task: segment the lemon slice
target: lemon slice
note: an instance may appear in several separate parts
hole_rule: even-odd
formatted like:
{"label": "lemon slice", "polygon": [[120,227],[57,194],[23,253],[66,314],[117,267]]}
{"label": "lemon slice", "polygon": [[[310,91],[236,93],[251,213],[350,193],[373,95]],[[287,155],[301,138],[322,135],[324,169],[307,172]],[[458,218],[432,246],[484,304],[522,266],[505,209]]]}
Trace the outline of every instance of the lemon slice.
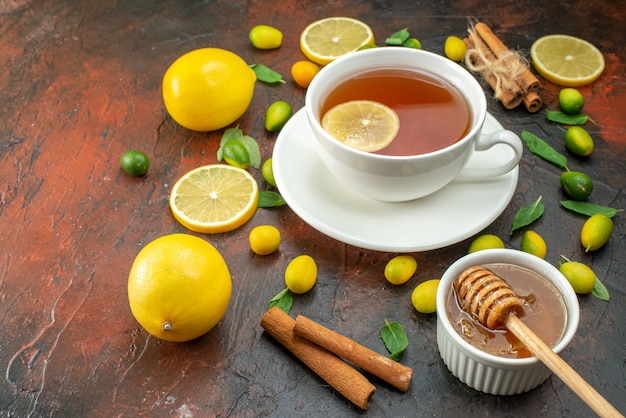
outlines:
{"label": "lemon slice", "polygon": [[169,204],[174,217],[184,226],[190,230],[202,233],[219,233],[233,230],[247,222],[255,213],[259,197],[258,186],[255,179],[245,170],[225,164],[218,164],[199,167],[184,174],[175,184],[170,195]]}
{"label": "lemon slice", "polygon": [[602,53],[592,44],[584,40],[572,36],[555,34],[542,37],[536,40],[531,47],[530,52],[533,65],[539,74],[548,80],[556,84],[569,87],[574,87],[588,84],[596,80],[603,72],[605,63]]}
{"label": "lemon slice", "polygon": [[345,17],[331,17],[316,21],[307,26],[302,33],[300,39],[300,46],[303,53],[308,59],[321,65],[325,65],[345,54],[356,50],[364,45],[374,44],[374,36],[370,27],[366,24],[356,19]]}
{"label": "lemon slice", "polygon": [[394,110],[379,102],[364,100],[354,100],[337,105],[326,112],[321,121],[323,128],[334,137],[345,144],[366,152],[375,152],[388,146],[394,139],[398,133],[400,124],[398,116]]}

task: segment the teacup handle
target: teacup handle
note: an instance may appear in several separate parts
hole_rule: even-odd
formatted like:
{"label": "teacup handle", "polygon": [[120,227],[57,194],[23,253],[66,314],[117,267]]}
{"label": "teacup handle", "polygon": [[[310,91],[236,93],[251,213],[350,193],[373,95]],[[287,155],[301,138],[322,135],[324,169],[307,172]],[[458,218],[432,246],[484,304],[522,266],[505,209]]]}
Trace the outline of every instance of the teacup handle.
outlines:
{"label": "teacup handle", "polygon": [[501,130],[490,133],[480,133],[475,142],[474,151],[480,153],[488,150],[495,145],[500,144],[504,144],[509,146],[513,151],[513,157],[503,162],[498,161],[493,165],[479,168],[465,167],[460,171],[455,180],[485,178],[496,177],[507,173],[517,166],[522,157],[523,151],[523,147],[522,142],[516,134],[508,130]]}

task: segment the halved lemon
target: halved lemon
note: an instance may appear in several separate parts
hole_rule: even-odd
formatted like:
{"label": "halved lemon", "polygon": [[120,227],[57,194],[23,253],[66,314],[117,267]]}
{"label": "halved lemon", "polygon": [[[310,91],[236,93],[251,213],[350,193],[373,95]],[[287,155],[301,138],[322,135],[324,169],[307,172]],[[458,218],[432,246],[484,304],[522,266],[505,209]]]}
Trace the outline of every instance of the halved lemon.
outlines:
{"label": "halved lemon", "polygon": [[574,87],[588,84],[599,78],[605,68],[605,62],[602,54],[593,44],[581,39],[567,35],[554,34],[545,36],[538,39],[533,43],[530,50],[533,66],[541,76],[556,84],[569,87]]}
{"label": "halved lemon", "polygon": [[199,167],[184,174],[175,184],[170,195],[169,204],[174,217],[189,230],[202,233],[220,233],[234,230],[248,221],[256,211],[259,195],[257,182],[247,171],[236,167],[224,164],[216,164]]}
{"label": "halved lemon", "polygon": [[325,113],[321,122],[323,128],[334,137],[345,144],[366,152],[375,152],[388,146],[394,139],[399,131],[400,123],[399,118],[395,111],[382,103],[366,100],[355,100],[336,105]]}
{"label": "halved lemon", "polygon": [[308,59],[321,65],[325,65],[345,54],[354,51],[365,45],[374,44],[374,37],[373,32],[368,25],[356,19],[345,17],[331,17],[316,21],[307,26],[302,33],[300,39],[300,46],[303,53]]}

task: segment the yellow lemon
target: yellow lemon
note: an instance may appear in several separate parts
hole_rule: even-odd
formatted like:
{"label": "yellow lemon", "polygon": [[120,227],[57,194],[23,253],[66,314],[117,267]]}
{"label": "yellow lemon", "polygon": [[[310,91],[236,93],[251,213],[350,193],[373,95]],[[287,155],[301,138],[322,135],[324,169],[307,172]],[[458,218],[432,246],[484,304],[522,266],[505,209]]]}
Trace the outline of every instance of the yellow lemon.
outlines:
{"label": "yellow lemon", "polygon": [[258,186],[255,179],[246,170],[225,164],[216,164],[197,168],[186,173],[173,186],[169,201],[170,208],[174,217],[184,226],[190,230],[203,233],[219,233],[234,230],[248,221],[256,211],[259,197]]}
{"label": "yellow lemon", "polygon": [[366,152],[372,152],[380,150],[386,147],[395,139],[400,127],[399,117],[394,110],[381,103],[367,100],[353,100],[336,105],[324,114],[321,121],[323,128],[333,137],[347,145]]}
{"label": "yellow lemon", "polygon": [[273,253],[278,250],[281,240],[280,231],[275,227],[270,225],[261,225],[252,229],[249,235],[249,242],[253,252],[259,255],[268,255]]}
{"label": "yellow lemon", "polygon": [[316,21],[307,26],[301,34],[300,41],[300,46],[303,53],[309,60],[321,65],[326,65],[341,56],[354,51],[365,45],[374,44],[374,37],[373,32],[369,26],[363,22],[356,19],[345,17],[331,17]]}
{"label": "yellow lemon", "polygon": [[560,265],[559,270],[569,282],[576,293],[581,294],[589,294],[593,289],[595,284],[596,276],[590,267],[580,262],[569,261]]}
{"label": "yellow lemon", "polygon": [[413,256],[409,255],[400,255],[391,259],[387,264],[384,271],[384,275],[387,280],[394,285],[398,285],[406,283],[414,274],[417,268],[417,262]]}
{"label": "yellow lemon", "polygon": [[468,250],[468,253],[476,252],[481,250],[499,248],[505,248],[505,245],[501,238],[496,235],[492,234],[484,234],[477,237],[472,241]]}
{"label": "yellow lemon", "polygon": [[131,312],[140,324],[151,334],[158,338],[170,341],[186,341],[199,337],[213,328],[225,314],[230,299],[232,287],[231,277],[227,265],[218,250],[203,239],[188,234],[171,234],[156,239],[148,244],[138,253],[129,273],[128,286],[128,296]]}
{"label": "yellow lemon", "polygon": [[544,240],[540,235],[533,231],[529,230],[523,234],[520,249],[524,252],[534,255],[540,258],[545,258],[547,252],[547,248],[546,244]]}
{"label": "yellow lemon", "polygon": [[288,289],[295,294],[301,294],[310,291],[316,283],[317,275],[317,266],[314,259],[308,255],[300,255],[292,260],[288,265],[285,271],[285,282]]}
{"label": "yellow lemon", "polygon": [[229,51],[218,48],[202,48],[186,53],[173,62],[164,75],[162,85],[162,93],[166,109],[172,118],[183,127],[197,131],[211,131],[221,129],[232,123],[242,116],[249,106],[252,98],[256,79],[255,73],[241,57]]}
{"label": "yellow lemon", "polygon": [[444,46],[444,52],[446,56],[450,59],[454,61],[459,62],[464,58],[466,51],[466,46],[463,40],[458,37],[454,36],[449,36],[446,40]]}
{"label": "yellow lemon", "polygon": [[418,312],[428,314],[436,312],[436,297],[438,288],[440,281],[439,279],[432,279],[424,282],[418,285],[414,290],[411,297],[412,303],[414,307]]}
{"label": "yellow lemon", "polygon": [[585,252],[597,250],[605,245],[608,241],[612,234],[614,226],[613,221],[607,216],[603,214],[595,214],[587,219],[581,230],[580,239],[582,245],[585,249]]}
{"label": "yellow lemon", "polygon": [[267,25],[257,25],[251,29],[249,34],[249,38],[253,46],[259,49],[274,49],[280,47],[282,43],[283,35],[281,31],[271,26]]}

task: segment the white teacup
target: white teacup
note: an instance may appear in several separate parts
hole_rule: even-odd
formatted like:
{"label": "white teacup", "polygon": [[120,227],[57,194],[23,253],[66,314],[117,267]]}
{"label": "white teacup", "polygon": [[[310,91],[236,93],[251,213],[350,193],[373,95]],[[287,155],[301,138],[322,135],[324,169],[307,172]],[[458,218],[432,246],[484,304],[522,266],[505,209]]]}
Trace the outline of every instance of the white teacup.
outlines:
{"label": "white teacup", "polygon": [[[429,195],[439,190],[455,179],[491,178],[506,174],[516,167],[522,157],[523,147],[518,136],[511,131],[502,130],[486,134],[481,132],[487,111],[487,102],[483,89],[475,78],[460,65],[437,54],[411,48],[391,47],[379,47],[347,54],[324,67],[315,77],[307,90],[305,104],[307,117],[312,130],[319,143],[318,149],[322,161],[333,175],[345,186],[355,192],[377,200],[393,202],[408,201]],[[453,86],[463,97],[470,112],[470,128],[465,136],[453,144],[442,149],[425,154],[406,156],[391,156],[360,151],[337,140],[321,127],[322,109],[324,102],[334,87],[357,74],[384,69],[399,69],[416,71],[428,74],[432,77],[442,79]],[[505,144],[512,148],[511,158],[488,167],[474,168],[464,168],[473,152],[485,152],[495,144]]]}

